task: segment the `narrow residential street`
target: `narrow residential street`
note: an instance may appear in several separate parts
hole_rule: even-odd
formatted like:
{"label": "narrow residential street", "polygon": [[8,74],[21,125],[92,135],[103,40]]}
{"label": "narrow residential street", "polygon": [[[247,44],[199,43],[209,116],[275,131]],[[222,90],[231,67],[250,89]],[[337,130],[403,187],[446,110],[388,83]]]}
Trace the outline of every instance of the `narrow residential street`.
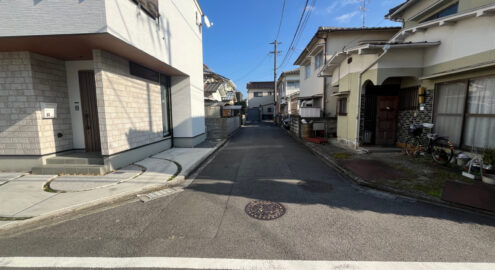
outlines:
{"label": "narrow residential street", "polygon": [[[355,261],[378,261],[495,262],[495,219],[421,203],[374,191],[358,188],[328,167],[276,126],[262,123],[244,126],[199,174],[191,185],[182,192],[145,203],[135,202],[11,238],[0,239],[0,257],[176,257],[209,258]],[[245,213],[245,206],[253,200],[265,200],[281,203],[286,209],[285,215],[277,219],[267,221],[254,219]],[[302,188],[299,181],[319,181],[314,191]]]}

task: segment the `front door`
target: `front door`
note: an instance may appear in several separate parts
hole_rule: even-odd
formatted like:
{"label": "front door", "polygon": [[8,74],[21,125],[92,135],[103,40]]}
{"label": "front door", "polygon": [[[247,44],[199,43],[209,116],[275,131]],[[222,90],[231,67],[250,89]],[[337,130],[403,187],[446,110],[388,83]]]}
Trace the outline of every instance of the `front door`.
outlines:
{"label": "front door", "polygon": [[81,107],[83,120],[85,143],[85,148],[86,152],[100,152],[101,148],[99,128],[98,113],[97,108],[96,93],[95,76],[93,71],[79,71],[79,81],[81,101]]}
{"label": "front door", "polygon": [[394,145],[396,140],[397,121],[398,109],[398,96],[377,96],[377,107],[376,130],[375,144],[379,145]]}

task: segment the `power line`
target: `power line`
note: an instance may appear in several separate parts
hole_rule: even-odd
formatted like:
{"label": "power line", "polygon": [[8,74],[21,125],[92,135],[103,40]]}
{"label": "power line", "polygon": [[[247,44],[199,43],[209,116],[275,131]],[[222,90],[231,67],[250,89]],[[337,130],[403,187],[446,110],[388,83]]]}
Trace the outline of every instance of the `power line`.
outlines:
{"label": "power line", "polygon": [[266,54],[258,64],[252,69],[245,74],[238,78],[233,81],[238,81],[243,79],[250,75],[255,71],[262,66],[270,54]]}
{"label": "power line", "polygon": [[298,33],[302,22],[305,14],[307,10],[309,0],[306,0],[305,5],[302,12],[299,20],[298,25],[295,32],[291,42],[283,59],[282,62],[281,66],[283,66],[283,65],[286,61],[290,51],[292,50],[295,38]]}
{"label": "power line", "polygon": [[292,56],[295,51],[305,29],[308,21],[316,4],[317,0],[312,0],[311,4],[308,6],[307,4],[305,10],[305,14],[303,15],[303,19],[301,25],[300,23],[299,31],[295,36],[295,40],[294,38],[292,44],[284,58],[284,59],[279,67],[280,68],[282,68]]}
{"label": "power line", "polygon": [[280,33],[280,32],[283,20],[284,12],[285,10],[286,0],[283,0],[283,2],[281,16],[279,24],[277,33],[275,41],[276,39],[277,41]]}

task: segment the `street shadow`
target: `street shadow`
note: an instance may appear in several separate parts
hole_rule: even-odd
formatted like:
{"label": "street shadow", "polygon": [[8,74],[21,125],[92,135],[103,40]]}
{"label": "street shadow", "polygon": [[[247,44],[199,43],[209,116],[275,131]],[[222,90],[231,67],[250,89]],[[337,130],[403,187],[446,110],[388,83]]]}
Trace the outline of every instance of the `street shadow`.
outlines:
{"label": "street shadow", "polygon": [[[273,201],[285,204],[316,205],[325,205],[331,208],[338,208],[361,212],[368,211],[385,214],[391,214],[399,216],[413,216],[448,220],[460,223],[471,223],[495,226],[495,219],[488,217],[424,203],[400,198],[381,192],[371,192],[350,182],[317,158],[312,153],[292,139],[289,135],[279,128],[275,128],[269,123],[260,122],[255,125],[242,127],[240,132],[233,136],[229,144],[216,155],[215,160],[204,169],[188,189],[198,192],[245,198],[252,200],[260,200]],[[317,181],[332,185],[332,192],[313,192],[303,189],[300,184],[305,181]]]}

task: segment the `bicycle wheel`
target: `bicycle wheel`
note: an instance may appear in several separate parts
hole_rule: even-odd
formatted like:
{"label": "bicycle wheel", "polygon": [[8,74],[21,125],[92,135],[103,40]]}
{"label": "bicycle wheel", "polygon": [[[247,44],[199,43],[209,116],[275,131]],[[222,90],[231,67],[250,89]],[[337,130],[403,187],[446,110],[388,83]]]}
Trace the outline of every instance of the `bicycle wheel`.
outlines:
{"label": "bicycle wheel", "polygon": [[422,147],[421,144],[420,139],[417,137],[411,137],[406,141],[405,146],[405,150],[406,154],[412,157],[416,157],[420,155]]}
{"label": "bicycle wheel", "polygon": [[434,140],[432,144],[432,150],[431,154],[433,159],[438,163],[444,165],[448,164],[450,162],[454,155],[454,148],[452,143],[448,140],[444,138],[439,138],[435,140]]}

